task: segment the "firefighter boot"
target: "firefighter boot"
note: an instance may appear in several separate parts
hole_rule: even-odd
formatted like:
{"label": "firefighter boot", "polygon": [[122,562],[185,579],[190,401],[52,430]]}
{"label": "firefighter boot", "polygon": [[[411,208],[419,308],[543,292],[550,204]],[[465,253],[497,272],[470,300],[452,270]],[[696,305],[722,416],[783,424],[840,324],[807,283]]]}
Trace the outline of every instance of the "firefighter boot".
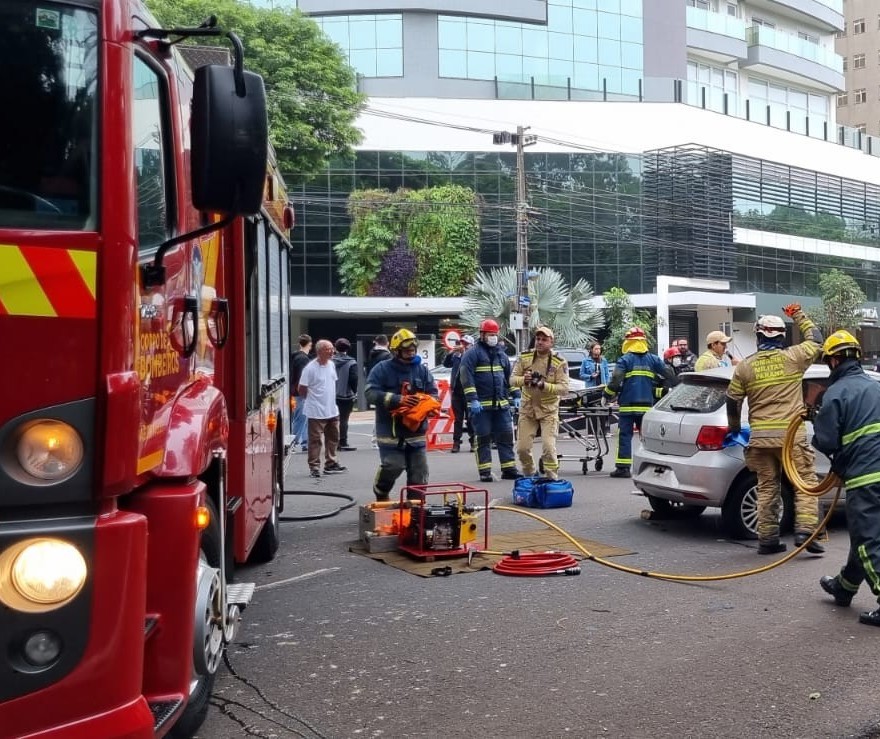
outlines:
{"label": "firefighter boot", "polygon": [[878,608],[872,611],[868,611],[862,612],[859,616],[859,622],[864,624],[876,626],[880,626],[880,606]]}
{"label": "firefighter boot", "polygon": [[610,472],[608,477],[615,478],[631,478],[631,472],[629,466],[621,465],[617,465],[614,471]]}
{"label": "firefighter boot", "polygon": [[844,607],[849,607],[853,598],[855,593],[843,587],[840,581],[837,577],[827,576],[821,576],[819,583],[822,589],[827,593],[833,596],[836,605]]}
{"label": "firefighter boot", "polygon": [[[825,548],[815,540],[806,547],[806,551],[813,554],[825,554]],[[795,547],[799,547],[807,541],[811,534],[809,533],[796,533],[794,539],[794,543]]]}
{"label": "firefighter boot", "polygon": [[786,551],[786,544],[777,538],[775,539],[759,540],[759,544],[757,552],[760,555],[770,555],[780,553]]}

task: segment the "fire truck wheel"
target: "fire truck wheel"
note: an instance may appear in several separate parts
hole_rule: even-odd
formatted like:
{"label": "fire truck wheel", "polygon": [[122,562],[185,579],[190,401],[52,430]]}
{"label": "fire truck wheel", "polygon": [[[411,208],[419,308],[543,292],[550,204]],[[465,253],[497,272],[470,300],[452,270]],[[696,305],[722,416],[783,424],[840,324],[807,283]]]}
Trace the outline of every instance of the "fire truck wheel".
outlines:
{"label": "fire truck wheel", "polygon": [[189,739],[194,736],[206,718],[218,667],[222,658],[223,642],[220,626],[220,609],[219,573],[221,554],[219,519],[215,506],[207,500],[211,522],[202,534],[200,553],[200,563],[196,574],[197,584],[194,649],[200,649],[197,657],[194,650],[189,700],[180,718],[173,726],[168,735],[174,739]]}

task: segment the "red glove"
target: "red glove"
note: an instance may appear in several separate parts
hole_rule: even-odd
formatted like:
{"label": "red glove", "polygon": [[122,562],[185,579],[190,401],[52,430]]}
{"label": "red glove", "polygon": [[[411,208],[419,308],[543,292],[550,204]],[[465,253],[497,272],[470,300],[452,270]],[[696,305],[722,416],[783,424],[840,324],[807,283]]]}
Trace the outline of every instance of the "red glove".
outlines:
{"label": "red glove", "polygon": [[802,310],[800,303],[792,303],[783,307],[783,312],[790,317],[794,317],[794,315]]}

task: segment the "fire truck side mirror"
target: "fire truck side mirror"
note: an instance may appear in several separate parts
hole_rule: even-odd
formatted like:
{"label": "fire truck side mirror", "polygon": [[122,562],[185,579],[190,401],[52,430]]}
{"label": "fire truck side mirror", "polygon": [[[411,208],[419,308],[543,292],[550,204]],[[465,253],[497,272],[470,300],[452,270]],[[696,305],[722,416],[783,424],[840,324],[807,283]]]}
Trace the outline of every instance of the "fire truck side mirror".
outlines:
{"label": "fire truck side mirror", "polygon": [[268,153],[268,131],[266,97],[263,79],[257,74],[219,65],[206,65],[195,70],[191,117],[191,183],[193,204],[197,209],[227,215],[253,215],[259,212],[262,203]]}

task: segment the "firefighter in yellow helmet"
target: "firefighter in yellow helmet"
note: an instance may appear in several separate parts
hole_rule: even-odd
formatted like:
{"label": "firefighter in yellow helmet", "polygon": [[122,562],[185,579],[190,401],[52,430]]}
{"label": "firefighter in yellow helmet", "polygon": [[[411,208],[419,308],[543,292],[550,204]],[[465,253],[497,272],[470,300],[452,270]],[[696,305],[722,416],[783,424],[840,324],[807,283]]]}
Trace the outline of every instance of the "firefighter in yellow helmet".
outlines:
{"label": "firefighter in yellow helmet", "polygon": [[649,352],[647,336],[641,327],[635,325],[626,332],[622,346],[623,354],[617,361],[610,380],[602,394],[604,405],[617,394],[619,404],[618,427],[618,441],[615,469],[608,476],[615,478],[631,478],[632,442],[635,426],[640,426],[644,414],[652,407],[658,386],[670,387],[676,383],[674,370],[658,356]]}
{"label": "firefighter in yellow helmet", "polygon": [[[844,481],[846,492],[846,507],[850,546],[847,562],[836,577],[825,576],[820,579],[820,585],[841,606],[849,606],[861,583],[866,579],[874,596],[880,601],[880,471],[880,384],[867,376],[860,365],[861,351],[858,341],[849,332],[841,330],[828,337],[823,346],[823,359],[831,368],[830,384],[822,399],[819,411],[814,421],[813,446],[831,458],[833,471]],[[880,607],[860,614],[859,622],[880,627]]]}
{"label": "firefighter in yellow helmet", "polygon": [[[803,409],[802,382],[803,374],[821,352],[822,333],[796,303],[784,307],[784,312],[795,322],[804,340],[796,345],[785,348],[785,323],[781,317],[770,315],[760,317],[755,325],[758,351],[742,360],[735,368],[728,388],[727,406],[728,424],[732,434],[741,431],[741,411],[743,400],[747,398],[750,436],[745,453],[745,463],[757,476],[757,503],[758,555],[768,555],[785,551],[786,545],[780,540],[779,517],[781,502],[781,455],[784,435],[790,420]],[[799,547],[818,526],[818,499],[795,489],[795,544]],[[816,484],[814,456],[802,430],[796,438],[792,454],[794,462],[807,484]],[[823,547],[814,540],[806,550],[817,555],[824,552]]]}
{"label": "firefighter in yellow helmet", "polygon": [[417,337],[409,329],[401,329],[392,336],[389,344],[391,359],[377,363],[371,370],[367,379],[366,396],[369,402],[375,405],[376,440],[380,458],[380,466],[374,480],[373,491],[377,501],[387,501],[396,480],[405,469],[407,486],[428,484],[428,466],[426,445],[427,419],[415,429],[408,428],[399,417],[390,412],[401,407],[418,405],[417,393],[424,393],[437,398],[438,390],[430,370],[423,364],[417,350]]}

